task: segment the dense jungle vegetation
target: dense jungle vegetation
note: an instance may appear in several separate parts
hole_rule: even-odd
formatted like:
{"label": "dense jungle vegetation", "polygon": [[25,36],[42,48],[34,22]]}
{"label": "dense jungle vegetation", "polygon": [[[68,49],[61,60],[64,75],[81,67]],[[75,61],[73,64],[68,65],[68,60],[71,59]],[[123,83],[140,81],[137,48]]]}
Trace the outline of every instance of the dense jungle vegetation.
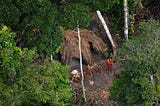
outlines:
{"label": "dense jungle vegetation", "polygon": [[[64,30],[71,29],[76,29],[77,24],[82,28],[88,28],[90,23],[91,13],[100,10],[104,16],[109,17],[110,23],[109,27],[112,34],[119,30],[121,36],[115,40],[120,46],[117,51],[116,60],[120,65],[122,72],[121,76],[114,81],[110,89],[111,94],[110,99],[118,102],[119,106],[150,106],[153,104],[159,104],[160,100],[160,21],[159,23],[160,15],[156,8],[156,7],[160,6],[159,0],[128,0],[129,12],[129,40],[125,41],[123,35],[123,26],[124,21],[123,14],[123,0],[0,0],[0,106],[71,106],[76,105],[72,99],[73,94],[69,85],[68,78],[69,66],[60,63],[60,61],[50,60],[50,55],[58,54],[62,41],[63,43],[63,38],[62,27]],[[140,10],[150,11],[147,16],[145,12],[136,11],[137,8]]]}

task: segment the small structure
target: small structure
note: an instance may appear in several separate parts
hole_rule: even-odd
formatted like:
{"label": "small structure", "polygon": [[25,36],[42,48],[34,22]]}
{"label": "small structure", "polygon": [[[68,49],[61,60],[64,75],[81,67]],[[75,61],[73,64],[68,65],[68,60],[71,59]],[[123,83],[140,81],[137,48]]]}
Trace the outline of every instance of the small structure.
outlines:
{"label": "small structure", "polygon": [[[103,52],[107,50],[107,48],[105,44],[94,32],[84,29],[82,30],[80,30],[81,40],[82,44],[81,45],[83,61],[87,63],[92,64],[94,63],[94,58],[92,56],[92,52],[94,51],[98,53]],[[77,31],[71,30],[66,31],[62,32],[64,33],[64,41],[62,45],[60,50],[61,58],[62,62],[66,64],[70,64],[73,58],[79,59],[79,53],[78,44],[78,40]]]}

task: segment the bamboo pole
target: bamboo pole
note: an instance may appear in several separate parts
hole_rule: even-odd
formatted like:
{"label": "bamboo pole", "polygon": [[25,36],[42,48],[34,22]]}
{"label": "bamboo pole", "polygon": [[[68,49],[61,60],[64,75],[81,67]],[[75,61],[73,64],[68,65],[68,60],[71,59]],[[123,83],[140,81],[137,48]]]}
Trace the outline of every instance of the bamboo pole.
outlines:
{"label": "bamboo pole", "polygon": [[128,11],[128,7],[127,0],[124,0],[124,36],[127,41],[128,39],[128,15],[129,15]]}
{"label": "bamboo pole", "polygon": [[111,36],[111,34],[102,16],[100,12],[101,11],[97,11],[97,14],[104,28],[108,38],[109,38],[110,41],[112,46],[113,51],[113,55],[115,55],[115,51],[116,47],[113,40]]}
{"label": "bamboo pole", "polygon": [[79,44],[79,48],[80,62],[80,67],[82,79],[81,80],[82,87],[84,100],[86,103],[86,96],[85,92],[84,79],[83,72],[82,63],[82,59],[81,46],[81,39],[80,35],[79,26],[78,26],[77,30],[78,28],[78,34]]}

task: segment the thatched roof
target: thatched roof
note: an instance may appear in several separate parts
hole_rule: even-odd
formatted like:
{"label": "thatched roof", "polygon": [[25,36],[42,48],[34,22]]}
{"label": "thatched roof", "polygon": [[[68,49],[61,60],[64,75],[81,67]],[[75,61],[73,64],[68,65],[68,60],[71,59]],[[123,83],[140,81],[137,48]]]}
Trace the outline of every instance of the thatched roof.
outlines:
{"label": "thatched roof", "polygon": [[[94,60],[92,56],[92,52],[91,49],[93,49],[93,50],[98,52],[102,52],[107,50],[106,46],[102,40],[97,35],[96,36],[94,32],[89,31],[85,29],[81,30],[80,29],[80,33],[82,44],[81,44],[83,60],[87,63],[89,64],[93,64],[94,62]],[[64,41],[62,45],[60,50],[61,58],[63,63],[70,64],[72,59],[72,58],[76,58],[79,59],[79,53],[78,42],[78,38],[77,31],[71,30],[67,30],[69,31],[64,31]]]}

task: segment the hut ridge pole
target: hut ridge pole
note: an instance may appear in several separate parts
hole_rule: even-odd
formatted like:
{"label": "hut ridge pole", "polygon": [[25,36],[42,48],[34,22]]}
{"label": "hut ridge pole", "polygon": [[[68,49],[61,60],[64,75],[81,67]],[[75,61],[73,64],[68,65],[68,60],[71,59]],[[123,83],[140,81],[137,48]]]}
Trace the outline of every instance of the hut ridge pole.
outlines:
{"label": "hut ridge pole", "polygon": [[122,1],[124,2],[124,36],[127,41],[128,39],[128,14],[129,16],[128,9],[128,5],[127,0]]}
{"label": "hut ridge pole", "polygon": [[82,59],[81,46],[81,40],[79,27],[78,25],[78,29],[77,27],[78,31],[78,35],[79,43],[79,48],[80,62],[80,67],[82,79],[81,80],[82,88],[83,92],[83,96],[86,103],[86,98],[85,89],[84,82],[84,78],[83,74],[84,76],[83,72],[82,63]]}
{"label": "hut ridge pole", "polygon": [[102,16],[100,12],[101,11],[97,11],[97,14],[104,28],[108,38],[109,38],[110,41],[113,49],[113,53],[115,56],[115,51],[116,47],[113,40],[111,36],[111,34]]}

